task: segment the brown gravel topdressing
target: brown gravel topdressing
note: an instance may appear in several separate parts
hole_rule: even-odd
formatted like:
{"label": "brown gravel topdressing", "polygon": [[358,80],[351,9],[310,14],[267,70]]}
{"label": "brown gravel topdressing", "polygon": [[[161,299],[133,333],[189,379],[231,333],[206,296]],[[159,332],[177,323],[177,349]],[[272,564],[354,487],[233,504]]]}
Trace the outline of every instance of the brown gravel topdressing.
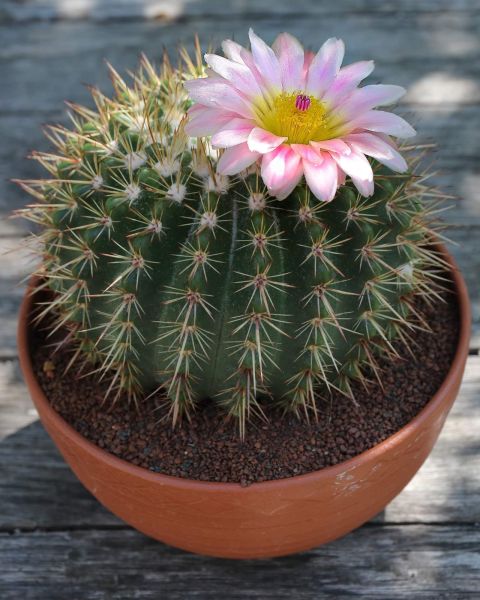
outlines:
{"label": "brown gravel topdressing", "polygon": [[40,382],[54,409],[81,434],[102,448],[121,458],[152,471],[185,478],[210,481],[239,482],[243,485],[302,474],[344,461],[370,448],[388,437],[410,421],[425,405],[443,382],[453,358],[458,337],[458,315],[453,295],[448,295],[448,303],[438,303],[434,308],[420,307],[433,332],[415,331],[414,359],[405,349],[398,348],[403,360],[383,364],[383,391],[378,384],[372,384],[368,392],[361,386],[355,386],[356,405],[342,395],[335,395],[328,403],[319,401],[319,421],[309,423],[299,420],[292,415],[283,416],[277,411],[266,408],[267,423],[257,420],[249,424],[245,441],[239,441],[234,423],[226,421],[211,402],[206,401],[198,408],[191,421],[173,430],[167,420],[160,419],[160,410],[152,411],[161,398],[150,398],[138,411],[121,400],[112,407],[102,401],[105,385],[97,383],[94,376],[76,379],[74,369],[63,375],[69,357],[64,351],[51,357],[39,333],[33,352],[34,367]]}

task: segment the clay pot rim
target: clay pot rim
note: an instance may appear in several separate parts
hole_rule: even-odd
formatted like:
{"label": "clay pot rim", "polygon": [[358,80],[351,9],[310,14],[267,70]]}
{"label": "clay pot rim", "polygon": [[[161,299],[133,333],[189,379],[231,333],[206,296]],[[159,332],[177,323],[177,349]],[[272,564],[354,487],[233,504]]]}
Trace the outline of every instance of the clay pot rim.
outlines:
{"label": "clay pot rim", "polygon": [[79,433],[60,416],[51,406],[35,376],[30,355],[28,339],[30,314],[34,296],[31,292],[34,286],[35,278],[30,281],[28,289],[21,304],[17,334],[17,341],[20,365],[29,389],[35,397],[35,403],[41,405],[42,410],[47,413],[52,424],[74,443],[81,446],[98,460],[113,468],[126,472],[131,475],[159,485],[166,485],[193,491],[222,491],[248,494],[263,489],[272,489],[301,484],[308,480],[329,479],[369,461],[380,458],[386,447],[397,446],[428,418],[444,400],[460,375],[469,350],[471,319],[471,309],[466,284],[453,258],[444,245],[439,243],[437,246],[450,268],[458,303],[460,326],[457,349],[449,370],[441,386],[422,410],[406,425],[380,443],[348,460],[308,473],[285,478],[253,483],[243,488],[239,482],[218,482],[195,480],[153,472],[130,463],[100,448]]}

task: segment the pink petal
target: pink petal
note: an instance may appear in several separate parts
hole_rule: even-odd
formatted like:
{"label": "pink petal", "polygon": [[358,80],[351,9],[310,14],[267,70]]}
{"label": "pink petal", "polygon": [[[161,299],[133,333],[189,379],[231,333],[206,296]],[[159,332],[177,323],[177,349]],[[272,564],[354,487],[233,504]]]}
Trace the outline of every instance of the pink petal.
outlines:
{"label": "pink petal", "polygon": [[254,122],[244,119],[234,118],[223,125],[221,129],[211,138],[212,145],[217,148],[225,148],[237,145],[247,141],[250,133],[255,126]]}
{"label": "pink petal", "polygon": [[300,181],[303,175],[303,169],[301,163],[298,166],[296,177],[288,180],[285,180],[285,184],[281,187],[275,190],[271,190],[270,194],[280,200],[283,200],[289,196],[293,191],[296,187]]}
{"label": "pink petal", "polygon": [[330,86],[338,73],[344,56],[345,48],[343,41],[335,38],[329,38],[322,46],[314,58],[310,66],[308,73],[306,87],[306,93],[321,98],[323,94]]}
{"label": "pink petal", "polygon": [[238,63],[243,63],[243,58],[242,60],[241,54],[242,50],[247,50],[242,46],[232,40],[227,39],[222,42],[222,49],[226,57],[231,60]]}
{"label": "pink petal", "polygon": [[332,155],[333,158],[337,163],[341,170],[351,177],[353,182],[361,194],[365,196],[370,196],[373,192],[374,187],[373,180],[373,172],[370,164],[368,160],[363,154],[352,151],[349,155]]}
{"label": "pink petal", "polygon": [[327,103],[335,106],[344,97],[358,87],[359,83],[369,75],[370,75],[374,68],[374,61],[360,61],[341,68],[333,83],[325,93],[322,99]]}
{"label": "pink petal", "polygon": [[370,164],[367,158],[363,154],[352,151],[349,155],[343,155],[333,154],[332,157],[343,171],[348,175],[364,181],[373,181],[373,172]]}
{"label": "pink petal", "polygon": [[247,118],[254,118],[252,106],[240,92],[231,86],[228,82],[209,78],[203,78],[199,79],[186,81],[184,84],[188,91],[191,99],[199,103],[212,108],[219,108],[224,111],[236,113],[241,116]]}
{"label": "pink petal", "polygon": [[208,108],[197,103],[188,110],[188,119],[185,128],[186,134],[192,137],[205,136],[214,134],[233,118],[236,115],[221,110]]}
{"label": "pink petal", "polygon": [[280,90],[282,86],[280,65],[279,61],[273,50],[259,37],[252,31],[254,30],[250,28],[249,33],[252,54],[256,66],[259,72],[262,76],[268,87],[276,90]]}
{"label": "pink petal", "polygon": [[363,180],[355,177],[351,177],[353,183],[362,196],[367,197],[371,196],[374,192],[374,181]]}
{"label": "pink petal", "polygon": [[217,171],[223,175],[233,175],[242,171],[254,163],[259,158],[260,154],[256,152],[251,152],[248,148],[247,144],[243,143],[225,150],[217,163]]}
{"label": "pink petal", "polygon": [[343,141],[339,139],[330,139],[332,140],[315,141],[309,142],[313,147],[318,150],[325,150],[331,152],[335,152],[341,154],[350,154],[351,150],[349,146]]}
{"label": "pink petal", "polygon": [[346,141],[351,144],[352,148],[357,152],[361,152],[376,159],[393,170],[399,172],[405,172],[408,168],[406,161],[396,149],[389,143],[378,135],[366,132],[351,134],[345,137]]}
{"label": "pink petal", "polygon": [[188,111],[189,115],[193,116],[197,114],[203,114],[204,112],[210,110],[198,104],[194,104],[196,105],[191,106],[189,110]]}
{"label": "pink petal", "polygon": [[258,70],[254,61],[252,54],[246,50],[242,49],[241,53],[241,57],[244,63],[250,70],[258,85],[262,91],[263,98],[273,102],[274,97],[278,94],[278,90],[270,90],[266,85],[264,78]]}
{"label": "pink petal", "polygon": [[261,167],[261,172],[262,178],[270,193],[280,199],[283,199],[288,196],[298,183],[302,176],[302,165],[300,157],[287,145],[281,145],[273,151],[263,156]]}
{"label": "pink petal", "polygon": [[317,151],[313,145],[299,144],[291,144],[291,148],[303,159],[308,161],[314,164],[321,164],[323,161],[323,157],[322,153]]}
{"label": "pink petal", "polygon": [[237,63],[223,57],[212,54],[205,54],[205,61],[215,72],[228,81],[236,88],[242,92],[248,97],[261,95],[261,91],[249,68],[243,64]]}
{"label": "pink petal", "polygon": [[251,131],[248,137],[248,147],[253,152],[259,152],[263,154],[269,153],[275,149],[287,139],[287,137],[279,137],[259,127],[254,127]]}
{"label": "pink petal", "polygon": [[357,89],[338,106],[336,108],[348,119],[352,118],[378,106],[392,104],[405,94],[405,89],[400,86],[394,85],[369,85]]}
{"label": "pink petal", "polygon": [[303,167],[307,184],[311,191],[319,200],[327,202],[331,201],[335,196],[338,186],[338,169],[335,162],[328,153],[324,153],[322,164],[315,164],[305,160],[303,162]]}
{"label": "pink petal", "polygon": [[302,73],[303,80],[306,81],[309,69],[312,62],[315,57],[315,53],[313,51],[307,50],[305,51],[304,52],[304,61]]}
{"label": "pink petal", "polygon": [[291,92],[296,90],[303,89],[303,81],[304,51],[303,47],[295,37],[287,33],[283,33],[278,36],[273,44],[273,49],[277,55],[280,66],[283,90]]}
{"label": "pink petal", "polygon": [[357,129],[364,129],[387,134],[402,138],[408,138],[414,136],[416,132],[404,119],[393,113],[377,110],[371,110],[354,119],[345,125],[345,129],[351,132]]}

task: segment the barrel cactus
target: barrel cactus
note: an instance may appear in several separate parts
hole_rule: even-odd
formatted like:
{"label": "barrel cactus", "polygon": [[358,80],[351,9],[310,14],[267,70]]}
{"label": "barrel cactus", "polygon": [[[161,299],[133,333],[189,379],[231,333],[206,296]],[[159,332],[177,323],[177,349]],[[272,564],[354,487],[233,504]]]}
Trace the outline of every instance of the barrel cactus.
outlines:
{"label": "barrel cactus", "polygon": [[[353,397],[351,382],[379,377],[378,356],[395,356],[397,339],[409,344],[409,332],[420,325],[414,299],[433,297],[441,261],[434,248],[428,189],[412,168],[400,175],[370,158],[376,184],[372,194],[361,195],[353,179],[338,180],[331,203],[321,199],[306,177],[282,194],[266,183],[258,160],[234,175],[218,164],[229,151],[216,148],[208,136],[193,137],[185,123],[203,119],[188,94],[204,74],[200,55],[195,63],[184,52],[181,66],[174,69],[166,59],[158,71],[144,58],[130,86],[112,69],[115,96],[111,99],[93,88],[94,109],[70,105],[73,129],[51,126],[47,132],[57,152],[33,155],[49,172],[48,179],[20,182],[37,200],[19,213],[41,226],[33,239],[43,258],[37,271],[39,286],[52,289],[51,299],[39,309],[39,320],[49,312],[56,318],[52,331],[66,330],[75,369],[81,363],[108,380],[111,398],[145,399],[162,389],[173,423],[190,414],[198,402],[208,397],[237,419],[243,436],[248,415],[262,412],[263,402],[274,402],[297,413],[316,414],[317,395],[325,396],[336,390]],[[304,93],[293,98],[299,120],[315,99]],[[183,84],[187,80],[196,82],[187,90]],[[321,121],[329,127],[328,115]]]}

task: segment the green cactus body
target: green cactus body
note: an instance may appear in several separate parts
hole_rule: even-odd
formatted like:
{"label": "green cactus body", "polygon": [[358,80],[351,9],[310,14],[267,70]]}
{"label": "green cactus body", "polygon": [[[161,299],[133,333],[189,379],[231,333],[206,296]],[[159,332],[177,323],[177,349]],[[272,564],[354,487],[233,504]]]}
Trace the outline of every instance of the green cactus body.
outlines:
{"label": "green cactus body", "polygon": [[159,76],[145,59],[132,90],[114,73],[116,100],[110,100],[95,91],[96,111],[75,107],[75,131],[52,128],[50,135],[60,151],[58,156],[38,155],[38,159],[51,171],[52,179],[22,184],[42,199],[23,213],[42,225],[43,263],[39,272],[57,295],[41,313],[54,309],[60,325],[66,325],[77,342],[75,359],[82,355],[102,377],[110,377],[112,390],[137,399],[163,387],[175,422],[201,399],[210,396],[239,418],[242,433],[250,411],[261,411],[261,398],[269,398],[295,410],[315,410],[315,396],[336,389],[351,395],[350,382],[375,372],[378,353],[395,352],[390,342],[398,337],[406,341],[413,326],[411,299],[432,289],[431,272],[439,262],[433,249],[427,210],[420,199],[422,184],[411,175],[399,176],[377,169],[375,195],[365,200],[347,182],[330,204],[318,202],[303,184],[282,202],[269,197],[256,171],[230,180],[215,174],[215,158],[204,140],[193,146],[183,132],[182,118],[188,105],[181,83],[184,75],[165,65]]}

